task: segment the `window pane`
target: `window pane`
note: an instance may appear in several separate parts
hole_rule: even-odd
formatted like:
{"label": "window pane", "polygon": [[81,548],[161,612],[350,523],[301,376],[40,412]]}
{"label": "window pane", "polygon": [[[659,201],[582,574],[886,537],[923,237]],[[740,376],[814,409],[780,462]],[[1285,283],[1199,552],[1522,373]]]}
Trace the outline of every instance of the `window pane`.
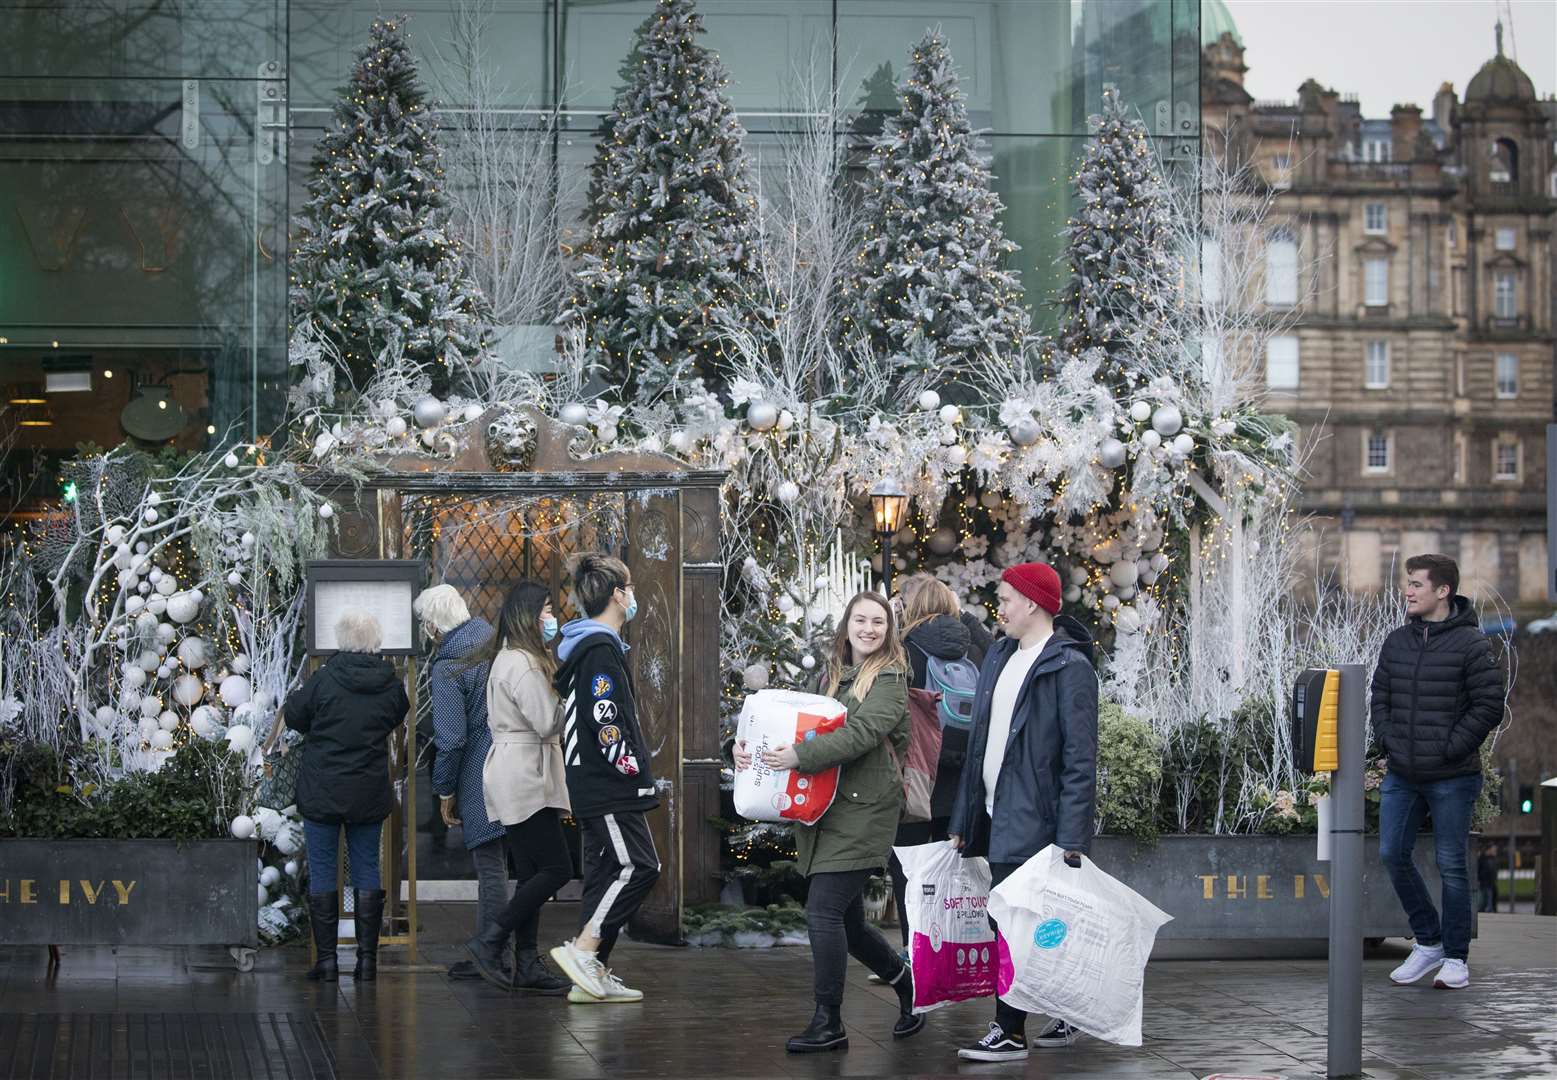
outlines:
{"label": "window pane", "polygon": [[1383,387],[1389,384],[1389,353],[1387,341],[1372,341],[1367,343],[1365,382],[1370,387]]}
{"label": "window pane", "polygon": [[1508,398],[1516,397],[1518,393],[1518,357],[1514,354],[1497,354],[1496,359],[1496,391],[1498,396]]}
{"label": "window pane", "polygon": [[1278,230],[1268,242],[1266,253],[1266,302],[1275,305],[1296,305],[1298,293],[1298,256],[1296,242],[1285,230]]}
{"label": "window pane", "polygon": [[1499,318],[1515,318],[1517,313],[1516,294],[1516,279],[1513,273],[1498,273],[1495,279],[1494,315]]}
{"label": "window pane", "polygon": [[1008,264],[1020,273],[1028,307],[1033,313],[1035,329],[1053,330],[1058,312],[1051,299],[1058,295],[1070,274],[1060,260],[1065,246],[1064,230],[1073,205],[1070,185],[1054,179],[1068,177],[1085,145],[1082,138],[995,136],[987,141],[993,153],[994,186],[1005,206],[1004,224],[1007,236],[1020,247]]}
{"label": "window pane", "polygon": [[1299,384],[1299,340],[1293,336],[1278,336],[1270,339],[1267,348],[1267,386],[1272,389],[1296,389]]}
{"label": "window pane", "polygon": [[1386,471],[1389,467],[1389,440],[1387,434],[1381,433],[1370,433],[1367,443],[1366,460],[1366,467],[1372,471]]}
{"label": "window pane", "polygon": [[1365,305],[1370,306],[1384,306],[1388,304],[1388,261],[1383,259],[1370,259],[1365,261]]}
{"label": "window pane", "polygon": [[1518,478],[1518,445],[1515,443],[1499,442],[1496,447],[1496,461],[1495,465],[1497,477],[1503,479]]}
{"label": "window pane", "polygon": [[1370,203],[1365,206],[1365,231],[1371,233],[1384,233],[1387,229],[1387,212],[1385,204],[1379,203]]}
{"label": "window pane", "polygon": [[1512,228],[1497,228],[1495,235],[1495,242],[1496,250],[1503,251],[1513,251],[1516,247],[1516,230]]}

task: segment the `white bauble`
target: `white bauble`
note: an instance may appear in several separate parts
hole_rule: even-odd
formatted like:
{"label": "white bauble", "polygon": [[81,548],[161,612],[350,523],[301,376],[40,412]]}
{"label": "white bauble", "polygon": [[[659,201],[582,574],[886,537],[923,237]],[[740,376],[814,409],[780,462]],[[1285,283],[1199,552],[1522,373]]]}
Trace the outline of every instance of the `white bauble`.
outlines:
{"label": "white bauble", "polygon": [[779,412],[777,406],[769,402],[761,401],[753,401],[748,407],[746,417],[747,423],[754,431],[763,432],[773,429],[777,425]]}
{"label": "white bauble", "polygon": [[1134,585],[1138,578],[1138,570],[1135,562],[1122,560],[1113,564],[1109,572],[1109,578],[1115,587],[1120,588]]}
{"label": "white bauble", "polygon": [[295,860],[288,860],[284,865],[283,869],[287,877],[296,878],[300,871],[300,864]]}
{"label": "white bauble", "polygon": [[234,656],[229,665],[232,671],[240,675],[246,674],[250,666],[250,661],[247,654],[239,653]]}
{"label": "white bauble", "polygon": [[191,707],[201,700],[204,694],[204,683],[197,675],[185,674],[176,679],[171,690],[171,695],[174,701],[185,707]]}
{"label": "white bauble", "polygon": [[435,432],[431,430],[421,432],[420,441],[423,446],[428,449],[432,449],[435,445],[436,441],[436,436]]}
{"label": "white bauble", "polygon": [[1041,437],[1042,431],[1041,427],[1035,418],[1029,416],[1020,418],[1011,424],[1008,430],[1009,436],[1014,444],[1021,447],[1029,447],[1037,443]]}
{"label": "white bauble", "polygon": [[795,600],[790,596],[786,594],[781,594],[775,602],[775,605],[781,613],[788,613],[793,610],[796,605]]}
{"label": "white bauble", "polygon": [[1160,576],[1156,571],[1148,570],[1142,574],[1140,579],[1142,586],[1150,586],[1156,583]]}
{"label": "white bauble", "polygon": [[597,433],[600,440],[603,444],[609,444],[617,439],[619,432],[616,423],[601,423],[597,429]]}
{"label": "white bauble", "polygon": [[121,692],[120,707],[126,715],[138,713],[143,696],[134,690]]}
{"label": "white bauble", "polygon": [[284,824],[285,820],[276,810],[268,807],[258,807],[254,815],[257,829],[262,838],[273,839],[275,835]]}
{"label": "white bauble", "polygon": [[1167,554],[1162,552],[1157,552],[1151,556],[1150,563],[1152,570],[1158,573],[1165,571],[1169,564],[1169,558]]}
{"label": "white bauble", "polygon": [[390,438],[399,440],[407,433],[408,425],[404,418],[399,416],[393,416],[384,423],[385,431]]}
{"label": "white bauble", "polygon": [[118,714],[112,706],[104,705],[98,707],[93,716],[99,725],[105,728],[111,728],[119,719]]}
{"label": "white bauble", "polygon": [[1212,431],[1217,437],[1224,438],[1231,436],[1236,432],[1237,426],[1234,421],[1223,418],[1216,421],[1212,424]]}
{"label": "white bauble", "polygon": [[298,851],[302,845],[302,838],[300,834],[300,826],[295,822],[289,822],[277,834],[273,842],[278,851],[284,855],[290,855]]}
{"label": "white bauble", "polygon": [[1152,413],[1151,420],[1153,429],[1166,438],[1174,435],[1179,432],[1183,425],[1183,420],[1181,412],[1175,405],[1164,405],[1159,407]]}
{"label": "white bauble", "polygon": [[801,659],[801,664],[804,669],[811,670],[816,667],[817,661],[814,655],[810,654],[806,654]]}
{"label": "white bauble", "polygon": [[[156,670],[156,675],[158,679],[164,680],[170,678],[173,672],[173,668],[165,663],[160,665]],[[159,626],[159,636],[161,631],[166,624]]]}
{"label": "white bauble", "polygon": [[117,524],[111,526],[106,530],[105,537],[108,543],[117,547],[122,544],[126,533],[124,526]]}
{"label": "white bauble", "polygon": [[177,714],[171,710],[164,710],[158,717],[158,725],[161,730],[166,731],[173,731],[179,726],[179,718]]}
{"label": "white bauble", "polygon": [[678,454],[686,454],[690,449],[693,442],[692,437],[687,431],[678,430],[669,435],[669,447]]}
{"label": "white bauble", "polygon": [[753,663],[745,668],[742,673],[743,685],[748,691],[759,691],[767,688],[769,684],[769,675],[768,666],[763,663]]}
{"label": "white bauble", "polygon": [[1155,450],[1162,445],[1162,437],[1154,430],[1147,430],[1140,437],[1141,444],[1148,450]]}
{"label": "white bauble", "polygon": [[[137,555],[146,555],[150,549],[149,543],[143,540],[136,542],[134,550]],[[146,560],[138,560],[138,562],[144,563]]]}
{"label": "white bauble", "polygon": [[229,469],[236,469],[239,465],[239,459],[236,454],[230,452],[224,456],[223,461],[224,466]]}
{"label": "white bauble", "polygon": [[1137,589],[1134,585],[1115,589],[1115,596],[1122,601],[1127,601],[1133,599],[1137,593]]}
{"label": "white bauble", "polygon": [[1101,604],[1104,609],[1110,611],[1116,610],[1120,605],[1120,601],[1118,597],[1114,595],[1107,595],[1102,598]]}
{"label": "white bauble", "polygon": [[483,411],[482,406],[478,404],[473,403],[464,407],[462,414],[462,419],[466,422],[473,422],[481,416]]}
{"label": "white bauble", "polygon": [[154,583],[156,590],[161,596],[168,597],[178,591],[178,581],[174,576],[166,574]]}
{"label": "white bauble", "polygon": [[413,412],[416,422],[421,428],[428,429],[435,427],[442,423],[447,415],[447,411],[444,403],[435,397],[429,395],[423,397],[416,402],[413,408]]}
{"label": "white bauble", "polygon": [[252,690],[249,682],[241,673],[228,676],[222,680],[219,686],[219,694],[223,703],[230,707],[236,708],[249,702]]}
{"label": "white bauble", "polygon": [[146,602],[144,598],[138,595],[134,595],[127,598],[125,602],[125,610],[128,615],[135,615],[141,611],[144,607]]}
{"label": "white bauble", "polygon": [[191,593],[179,593],[168,598],[166,614],[176,623],[183,624],[189,623],[198,617],[200,604]]}
{"label": "white bauble", "polygon": [[922,411],[929,412],[939,409],[941,405],[940,395],[934,389],[927,389],[918,396],[918,406]]}
{"label": "white bauble", "polygon": [[943,526],[934,530],[928,540],[928,547],[934,554],[944,556],[951,554],[956,548],[958,544],[958,533],[950,527]]}
{"label": "white bauble", "polygon": [[[167,606],[167,598],[160,595],[154,595],[147,600],[145,610],[154,615],[161,616],[166,612]],[[159,635],[163,627],[158,626]]]}
{"label": "white bauble", "polygon": [[577,402],[570,402],[563,405],[559,411],[559,419],[565,424],[572,426],[585,426],[588,422],[589,413],[586,406]]}
{"label": "white bauble", "polygon": [[142,580],[137,584],[136,589],[137,593],[144,597],[148,596],[151,593],[152,587],[149,581]]}
{"label": "white bauble", "polygon": [[240,543],[245,547],[251,547],[255,544],[257,539],[255,535],[252,531],[245,531],[240,538]]}
{"label": "white bauble", "polygon": [[121,591],[129,593],[136,592],[140,584],[140,580],[138,576],[127,571],[120,575],[119,582]]}
{"label": "white bauble", "polygon": [[150,740],[160,729],[155,719],[151,717],[143,717],[137,723],[136,729],[141,740]]}
{"label": "white bauble", "polygon": [[164,577],[164,573],[159,567],[153,566],[148,576],[149,580],[155,585]]}
{"label": "white bauble", "polygon": [[139,710],[143,717],[155,719],[162,710],[162,704],[159,698],[155,696],[147,696],[140,699]]}
{"label": "white bauble", "polygon": [[1099,449],[1099,461],[1105,467],[1111,469],[1117,469],[1125,463],[1127,454],[1125,445],[1119,440],[1114,438],[1110,438],[1103,441]]}
{"label": "white bauble", "polygon": [[149,494],[147,500],[149,505],[154,506],[160,506],[163,500],[161,495],[154,491]]}
{"label": "white bauble", "polygon": [[161,664],[161,658],[156,651],[148,649],[140,653],[136,661],[137,665],[148,674],[155,671]]}
{"label": "white bauble", "polygon": [[261,690],[254,693],[253,702],[254,707],[262,713],[264,713],[273,708],[275,701],[273,694],[268,691]]}
{"label": "white bauble", "polygon": [[1152,414],[1152,408],[1150,404],[1144,401],[1137,401],[1132,404],[1129,411],[1131,419],[1137,422],[1144,422],[1151,418]]}
{"label": "white bauble", "polygon": [[198,735],[205,738],[209,738],[215,735],[217,727],[217,712],[209,706],[201,706],[192,713],[190,723],[191,729]]}
{"label": "white bauble", "polygon": [[955,428],[951,427],[947,427],[942,429],[939,435],[939,439],[942,445],[949,446],[954,444],[959,441],[959,435]]}
{"label": "white bauble", "polygon": [[208,661],[209,655],[206,643],[202,638],[195,636],[185,637],[178,647],[177,656],[184,667],[192,671],[203,667]]}
{"label": "white bauble", "polygon": [[135,621],[136,631],[145,637],[154,634],[159,621],[158,616],[148,611],[142,611]]}
{"label": "white bauble", "polygon": [[1139,609],[1133,606],[1126,605],[1120,607],[1115,615],[1114,623],[1117,631],[1128,634],[1137,632],[1141,629],[1142,621]]}
{"label": "white bauble", "polygon": [[246,752],[253,746],[254,738],[253,729],[246,725],[238,724],[228,728],[226,735],[230,750],[234,752]]}
{"label": "white bauble", "polygon": [[1187,458],[1194,452],[1195,445],[1193,437],[1185,432],[1181,432],[1173,438],[1171,445],[1172,452],[1177,456]]}
{"label": "white bauble", "polygon": [[259,884],[266,888],[272,888],[278,884],[280,880],[280,872],[275,867],[267,866],[260,872],[259,879]]}
{"label": "white bauble", "polygon": [[319,518],[327,520],[333,516],[334,512],[333,506],[328,501],[320,504],[317,510]]}
{"label": "white bauble", "polygon": [[1087,572],[1084,567],[1077,566],[1071,568],[1068,575],[1071,584],[1079,586],[1085,584],[1088,578]]}
{"label": "white bauble", "polygon": [[241,586],[242,580],[242,575],[238,570],[233,570],[227,575],[226,580],[229,587],[234,588]]}
{"label": "white bauble", "polygon": [[947,447],[945,454],[947,460],[949,464],[955,467],[961,467],[965,465],[968,457],[968,453],[967,448],[959,444]]}
{"label": "white bauble", "polygon": [[776,496],[781,503],[789,505],[797,501],[800,495],[800,486],[793,481],[785,480],[778,485],[775,492]]}
{"label": "white bauble", "polygon": [[1081,593],[1080,587],[1075,585],[1069,585],[1064,589],[1063,598],[1067,603],[1074,603],[1080,599]]}
{"label": "white bauble", "polygon": [[146,672],[137,665],[127,664],[123,668],[122,686],[131,689],[138,689],[146,684],[148,676]]}
{"label": "white bauble", "polygon": [[149,742],[153,749],[161,751],[172,750],[174,742],[174,736],[171,730],[159,730],[151,735]]}
{"label": "white bauble", "polygon": [[779,431],[788,431],[795,425],[795,417],[793,413],[786,409],[780,411],[776,426]]}
{"label": "white bauble", "polygon": [[940,409],[938,415],[942,423],[949,426],[959,424],[962,419],[962,414],[960,408],[953,404],[945,404]]}

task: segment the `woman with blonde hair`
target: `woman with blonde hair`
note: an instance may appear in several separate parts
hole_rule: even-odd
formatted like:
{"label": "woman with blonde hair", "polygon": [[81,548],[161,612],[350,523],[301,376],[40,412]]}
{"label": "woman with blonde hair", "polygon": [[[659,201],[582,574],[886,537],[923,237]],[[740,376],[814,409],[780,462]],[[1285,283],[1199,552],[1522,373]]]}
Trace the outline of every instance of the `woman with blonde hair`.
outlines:
{"label": "woman with blonde hair", "polygon": [[[864,591],[850,600],[837,631],[821,689],[847,706],[847,720],[841,728],[794,745],[764,752],[764,762],[772,768],[814,773],[842,765],[840,788],[834,803],[812,827],[796,830],[797,865],[808,878],[807,918],[814,963],[815,1014],[807,1028],[785,1044],[792,1054],[848,1048],[841,1012],[848,957],[854,956],[896,990],[901,1013],[893,1029],[893,1038],[905,1038],[923,1030],[925,1016],[913,1014],[912,974],[881,934],[864,920],[863,893],[870,878],[885,863],[904,803],[899,763],[905,759],[909,742],[906,684],[908,663],[896,634],[892,609],[882,595]],[[737,769],[749,768],[753,759],[741,741],[734,749]]]}

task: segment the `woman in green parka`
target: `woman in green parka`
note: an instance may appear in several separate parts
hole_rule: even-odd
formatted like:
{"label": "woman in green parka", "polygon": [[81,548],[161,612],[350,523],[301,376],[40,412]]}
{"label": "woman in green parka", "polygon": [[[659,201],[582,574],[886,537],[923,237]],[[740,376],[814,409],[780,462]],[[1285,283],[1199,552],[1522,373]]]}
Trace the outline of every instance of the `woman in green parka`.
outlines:
{"label": "woman in green parka", "polygon": [[[845,705],[848,717],[842,728],[764,754],[766,765],[812,774],[842,765],[838,794],[830,808],[811,828],[796,828],[799,869],[808,877],[807,922],[813,955],[816,1012],[806,1030],[786,1042],[789,1052],[800,1053],[847,1048],[848,1040],[840,1016],[848,957],[852,954],[898,993],[901,1013],[893,1029],[894,1039],[911,1036],[923,1029],[926,1017],[912,1013],[913,989],[910,969],[864,915],[863,896],[868,881],[887,861],[902,811],[903,795],[899,763],[906,758],[910,729],[907,708],[907,662],[888,603],[877,593],[864,592],[851,599],[838,630],[822,689]],[[751,757],[740,742],[735,749],[736,769],[749,768]]]}

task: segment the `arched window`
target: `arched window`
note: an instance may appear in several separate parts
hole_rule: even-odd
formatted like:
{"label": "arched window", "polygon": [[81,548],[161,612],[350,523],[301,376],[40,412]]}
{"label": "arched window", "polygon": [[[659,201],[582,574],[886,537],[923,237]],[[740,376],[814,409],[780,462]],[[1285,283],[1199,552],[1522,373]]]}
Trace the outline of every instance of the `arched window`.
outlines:
{"label": "arched window", "polygon": [[1489,146],[1488,180],[1495,187],[1501,186],[1510,191],[1518,189],[1518,146],[1512,139],[1500,138]]}

